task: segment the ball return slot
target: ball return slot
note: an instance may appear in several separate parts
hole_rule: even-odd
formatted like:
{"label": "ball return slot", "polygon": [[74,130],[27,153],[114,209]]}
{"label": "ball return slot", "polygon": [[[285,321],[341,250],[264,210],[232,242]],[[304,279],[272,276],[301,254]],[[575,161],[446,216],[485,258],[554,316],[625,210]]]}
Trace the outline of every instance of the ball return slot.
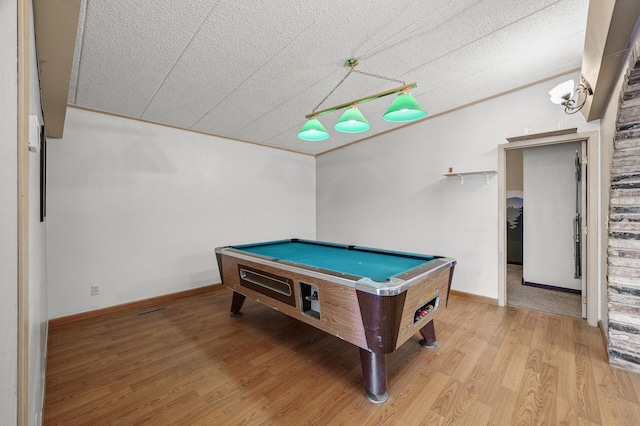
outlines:
{"label": "ball return slot", "polygon": [[300,282],[299,281],[300,289],[301,301],[302,309],[302,313],[316,319],[320,319],[320,304],[318,296],[318,290],[316,286]]}
{"label": "ball return slot", "polygon": [[247,266],[238,264],[238,267],[241,286],[249,288],[273,299],[281,301],[295,307],[296,305],[295,296],[293,290],[293,280],[285,277],[263,271],[259,271]]}
{"label": "ball return slot", "polygon": [[439,305],[439,301],[440,297],[436,295],[416,310],[414,314],[414,319],[413,323],[415,324],[425,318],[431,313],[437,309]]}

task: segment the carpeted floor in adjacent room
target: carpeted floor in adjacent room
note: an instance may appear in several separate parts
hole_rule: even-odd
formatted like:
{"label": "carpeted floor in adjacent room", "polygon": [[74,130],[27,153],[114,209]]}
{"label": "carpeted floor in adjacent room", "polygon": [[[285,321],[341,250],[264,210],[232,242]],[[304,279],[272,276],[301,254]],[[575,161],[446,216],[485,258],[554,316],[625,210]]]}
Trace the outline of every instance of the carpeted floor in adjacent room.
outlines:
{"label": "carpeted floor in adjacent room", "polygon": [[580,295],[522,285],[522,265],[517,265],[507,264],[507,305],[524,307],[550,313],[577,318],[582,318],[581,311]]}

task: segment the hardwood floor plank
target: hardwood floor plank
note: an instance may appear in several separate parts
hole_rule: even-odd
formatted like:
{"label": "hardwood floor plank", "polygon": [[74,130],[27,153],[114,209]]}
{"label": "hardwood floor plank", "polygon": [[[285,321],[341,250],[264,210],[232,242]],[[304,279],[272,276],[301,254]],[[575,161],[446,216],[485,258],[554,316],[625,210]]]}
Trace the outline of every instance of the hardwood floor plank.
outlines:
{"label": "hardwood floor plank", "polygon": [[[362,402],[363,394],[358,385],[361,383],[361,374],[359,368],[354,368],[340,379],[329,383],[327,387],[323,389],[317,386],[309,392],[314,394],[310,398],[312,402],[305,404],[306,410],[299,418],[299,424],[308,424],[312,425],[321,424],[330,424],[333,419],[344,419],[337,414],[340,413],[352,405],[354,401],[358,401]],[[312,405],[316,409],[311,409]]]}
{"label": "hardwood floor plank", "polygon": [[559,365],[559,353],[562,347],[562,331],[560,318],[554,316],[542,319],[541,324],[542,338],[540,342],[540,349],[542,350],[543,356],[542,361],[546,364],[557,366]]}
{"label": "hardwood floor plank", "polygon": [[[612,369],[604,363],[599,363],[593,368],[595,380],[597,384],[597,394],[601,417],[603,424],[634,425],[638,423],[638,419],[640,419],[640,408],[635,390],[627,374],[617,369]],[[616,401],[628,401],[628,404],[617,404]]]}
{"label": "hardwood floor plank", "polygon": [[577,379],[574,352],[563,350],[559,352],[559,366],[562,367],[558,369],[558,396],[567,400],[573,401],[577,400],[577,387],[576,383]]}
{"label": "hardwood floor plank", "polygon": [[466,426],[470,426],[483,425],[487,424],[491,415],[492,408],[483,405],[475,401],[464,409],[464,411],[455,411],[446,418],[444,424]]}
{"label": "hardwood floor plank", "polygon": [[[536,402],[536,393],[539,381],[538,375],[535,371],[528,369],[523,374],[518,392],[518,397],[516,405],[517,409],[515,410],[511,419],[510,424],[536,424],[536,413],[538,409]],[[534,364],[529,361],[529,365]]]}
{"label": "hardwood floor plank", "polygon": [[589,423],[583,420],[585,419],[580,419],[578,414],[577,403],[575,399],[573,400],[560,397],[557,400],[556,420],[555,424],[559,426],[576,426]]}
{"label": "hardwood floor plank", "polygon": [[461,391],[462,384],[456,380],[449,380],[449,381],[439,394],[430,407],[430,409],[440,416],[445,417],[450,413]]}
{"label": "hardwood floor plank", "polygon": [[[509,331],[519,309],[514,308],[510,307],[506,307],[496,311],[496,316],[495,316],[498,321],[493,329],[493,338],[489,343],[495,346],[500,347],[503,345],[505,338],[509,335]],[[483,323],[483,328],[489,329],[491,328],[487,327]]]}
{"label": "hardwood floor plank", "polygon": [[478,366],[477,365],[485,354],[485,350],[489,344],[477,339],[470,339],[471,345],[466,352],[460,362],[460,365],[455,370],[451,378],[457,379],[463,382],[468,381],[469,379],[474,377],[474,371],[477,375]]}
{"label": "hardwood floor plank", "polygon": [[579,412],[579,416],[592,422],[597,424],[601,424],[601,419],[595,382],[591,360],[589,357],[589,348],[583,344],[579,343],[575,343],[575,355],[576,375],[577,397]]}
{"label": "hardwood floor plank", "polygon": [[[634,404],[640,404],[640,399],[633,385],[634,381],[630,379],[629,374],[619,369],[599,368],[608,378],[610,374],[612,381],[615,385],[616,391],[613,395],[612,399],[622,399]],[[607,364],[601,364],[601,366],[605,366]]]}
{"label": "hardwood floor plank", "polygon": [[506,353],[503,359],[503,365],[507,364],[504,369],[504,376],[501,385],[513,390],[518,390],[521,383],[524,369],[528,359],[529,347],[519,344],[514,344],[505,348]]}
{"label": "hardwood floor plank", "polygon": [[517,407],[516,403],[517,401],[517,392],[502,386],[497,386],[499,387],[493,391],[495,392],[492,396],[493,403],[485,405],[492,407],[491,415],[487,422],[488,425],[494,425],[498,426],[505,425],[511,425],[511,419]]}
{"label": "hardwood floor plank", "polygon": [[544,424],[553,425],[557,416],[558,380],[558,368],[554,365],[545,364],[543,366],[542,374],[540,379],[539,390],[536,401],[538,410],[537,415],[538,424]]}
{"label": "hardwood floor plank", "polygon": [[572,319],[524,309],[500,307],[453,295],[444,314],[436,322],[438,348],[421,348],[417,334],[387,357],[389,400],[384,404],[372,404],[364,395],[358,348],[262,305],[248,300],[240,318],[229,317],[231,293],[224,290],[181,297],[163,304],[164,310],[137,317],[138,310],[132,309],[55,326],[49,330],[44,425],[130,425],[141,424],[166,425],[333,425],[356,424],[397,425],[509,425],[513,424],[602,425],[640,425],[640,375],[609,367],[599,331],[578,319]]}
{"label": "hardwood floor plank", "polygon": [[397,424],[404,424],[408,425],[417,424],[423,424],[427,422],[427,418],[435,416],[444,421],[442,417],[430,409],[438,395],[441,393],[449,382],[449,377],[436,371],[429,374],[420,384],[420,386],[412,386],[413,392],[404,391],[406,397],[401,406],[403,408],[396,411],[396,416]]}
{"label": "hardwood floor plank", "polygon": [[491,412],[490,408],[480,402],[479,398],[485,390],[488,384],[489,374],[488,370],[476,366],[468,377],[462,383],[462,387],[451,409],[446,417],[445,422],[452,424],[470,423],[471,418],[475,418],[475,421],[481,423],[488,421]]}

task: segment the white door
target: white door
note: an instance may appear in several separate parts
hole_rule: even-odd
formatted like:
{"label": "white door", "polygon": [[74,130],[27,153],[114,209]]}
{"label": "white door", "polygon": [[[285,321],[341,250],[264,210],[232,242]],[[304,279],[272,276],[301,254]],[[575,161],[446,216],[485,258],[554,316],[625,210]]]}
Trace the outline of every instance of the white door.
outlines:
{"label": "white door", "polygon": [[[576,171],[576,155],[582,159],[582,142],[567,143],[525,148],[523,154],[523,214],[524,218],[523,239],[523,280],[530,285],[568,292],[581,293],[582,289],[581,258],[581,233],[575,234],[575,230],[582,228],[580,219],[583,194],[581,187],[581,176]],[[574,310],[579,307],[574,304]]]}

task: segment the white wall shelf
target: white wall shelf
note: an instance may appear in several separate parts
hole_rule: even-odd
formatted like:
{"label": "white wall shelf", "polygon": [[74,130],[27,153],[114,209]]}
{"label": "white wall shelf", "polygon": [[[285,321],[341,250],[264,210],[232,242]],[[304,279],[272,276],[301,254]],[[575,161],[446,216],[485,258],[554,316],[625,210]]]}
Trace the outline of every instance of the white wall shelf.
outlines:
{"label": "white wall shelf", "polygon": [[456,176],[460,178],[460,185],[464,185],[464,176],[477,175],[484,175],[485,179],[485,183],[488,184],[489,182],[489,178],[494,176],[498,172],[494,170],[481,170],[479,171],[468,171],[454,172],[444,173],[441,175],[448,177],[456,177]]}

